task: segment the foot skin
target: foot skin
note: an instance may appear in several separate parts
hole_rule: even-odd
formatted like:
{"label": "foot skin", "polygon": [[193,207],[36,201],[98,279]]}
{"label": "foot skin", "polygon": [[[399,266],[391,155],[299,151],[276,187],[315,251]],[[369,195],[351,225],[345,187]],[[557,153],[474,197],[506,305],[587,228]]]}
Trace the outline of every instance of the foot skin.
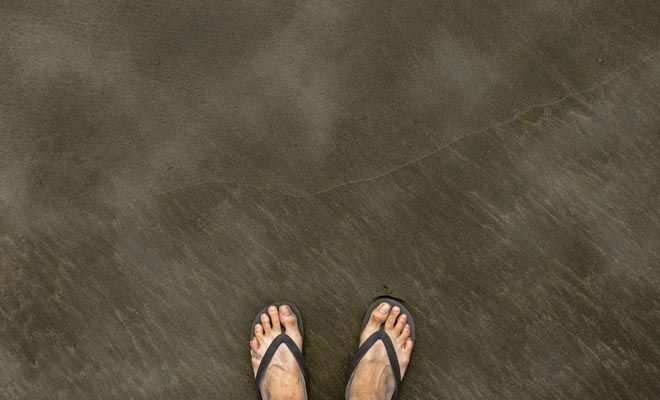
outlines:
{"label": "foot skin", "polygon": [[[377,341],[363,357],[354,371],[346,391],[346,398],[352,400],[390,400],[393,395],[396,385],[385,347],[382,341]],[[414,344],[410,336],[410,327],[406,322],[408,317],[401,313],[400,308],[384,302],[374,309],[367,324],[360,337],[360,346],[370,336],[382,327],[389,336],[396,351],[402,379],[409,363]]]}
{"label": "foot skin", "polygon": [[[287,346],[281,345],[275,353],[265,373],[259,388],[263,399],[280,400],[306,400],[305,382],[302,373],[295,358]],[[298,327],[296,316],[287,305],[283,305],[278,308],[274,306],[269,306],[267,314],[261,314],[261,323],[255,325],[255,337],[250,341],[251,355],[251,361],[255,377],[263,356],[274,339],[283,332],[290,337],[302,352],[303,339]]]}

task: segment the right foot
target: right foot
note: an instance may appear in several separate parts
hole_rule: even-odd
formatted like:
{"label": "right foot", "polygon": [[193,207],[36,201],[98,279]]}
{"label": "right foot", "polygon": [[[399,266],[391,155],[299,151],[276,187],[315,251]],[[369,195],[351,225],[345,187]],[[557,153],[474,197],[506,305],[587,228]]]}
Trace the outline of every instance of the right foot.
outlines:
{"label": "right foot", "polygon": [[[302,400],[306,399],[305,382],[301,371],[295,358],[287,346],[280,345],[269,364],[260,385],[259,390],[264,400]],[[297,317],[287,305],[281,305],[280,307],[270,306],[265,314],[260,315],[261,323],[255,325],[255,336],[250,342],[252,367],[256,377],[259,366],[266,351],[275,338],[282,333],[290,337],[302,352],[303,338],[298,328]]]}
{"label": "right foot", "polygon": [[[396,388],[396,384],[388,356],[383,342],[378,340],[369,350],[359,362],[350,379],[346,392],[346,398],[352,400],[391,400]],[[389,336],[394,346],[399,363],[402,379],[409,363],[414,343],[410,336],[411,332],[410,325],[406,323],[408,317],[402,313],[398,306],[391,307],[389,303],[383,302],[373,311],[368,322],[360,336],[360,347],[366,339],[378,330],[383,329]]]}

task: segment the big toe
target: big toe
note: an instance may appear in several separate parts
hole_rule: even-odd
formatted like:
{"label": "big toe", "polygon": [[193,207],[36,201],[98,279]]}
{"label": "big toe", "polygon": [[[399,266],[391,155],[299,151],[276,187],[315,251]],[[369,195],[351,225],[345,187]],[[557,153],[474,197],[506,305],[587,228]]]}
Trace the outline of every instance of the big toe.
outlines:
{"label": "big toe", "polygon": [[372,312],[369,318],[368,322],[360,336],[360,345],[370,336],[375,332],[381,329],[381,327],[386,320],[392,308],[390,304],[386,302],[383,302],[376,307]]}
{"label": "big toe", "polygon": [[281,305],[279,308],[279,317],[280,321],[284,328],[286,334],[292,338],[296,342],[301,349],[302,347],[302,336],[299,330],[297,316],[292,312],[291,308],[287,305]]}

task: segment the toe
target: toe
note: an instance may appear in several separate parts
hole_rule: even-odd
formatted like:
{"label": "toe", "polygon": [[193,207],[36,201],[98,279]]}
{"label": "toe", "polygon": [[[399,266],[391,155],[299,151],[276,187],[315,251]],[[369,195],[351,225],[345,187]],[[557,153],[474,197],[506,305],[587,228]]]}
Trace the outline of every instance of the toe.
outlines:
{"label": "toe", "polygon": [[405,324],[401,332],[397,338],[398,341],[402,343],[405,343],[410,337],[410,335],[411,329],[409,324]]}
{"label": "toe", "polygon": [[295,314],[291,311],[290,307],[286,305],[279,306],[279,318],[287,333],[288,334],[299,333],[298,329],[297,318]]}
{"label": "toe", "polygon": [[265,338],[264,335],[264,329],[262,325],[260,324],[256,324],[255,327],[255,336],[259,343],[259,345],[263,345],[264,343]]}
{"label": "toe", "polygon": [[402,332],[406,324],[407,320],[407,316],[405,314],[401,315],[400,315],[398,319],[391,332],[393,333],[394,337],[398,337]]}
{"label": "toe", "polygon": [[262,314],[261,317],[261,324],[263,327],[265,335],[269,335],[271,332],[271,323],[268,314]]}
{"label": "toe", "polygon": [[392,330],[395,325],[396,320],[397,322],[397,318],[400,314],[400,309],[398,306],[394,306],[385,323],[385,329],[388,330]]}
{"label": "toe", "polygon": [[253,352],[257,352],[259,348],[259,342],[255,336],[251,341],[250,339],[250,347]]}
{"label": "toe", "polygon": [[370,326],[376,329],[380,329],[381,325],[385,322],[390,312],[391,305],[385,302],[382,303],[372,312],[367,326]]}
{"label": "toe", "polygon": [[270,306],[268,309],[268,314],[270,318],[272,325],[272,331],[277,334],[281,333],[281,328],[278,310],[276,306]]}
{"label": "toe", "polygon": [[408,338],[405,343],[404,346],[404,350],[409,354],[411,353],[414,346],[414,341],[410,338]]}
{"label": "toe", "polygon": [[290,307],[286,305],[282,305],[279,309],[279,317],[286,334],[291,337],[301,350],[302,348],[302,341],[303,343],[301,332],[299,331],[298,324],[297,316],[291,311]]}
{"label": "toe", "polygon": [[256,369],[258,366],[262,358],[263,354],[259,352],[260,345],[259,344],[259,340],[255,337],[250,341],[251,357],[251,361],[256,374]]}
{"label": "toe", "polygon": [[360,345],[372,334],[381,328],[382,324],[386,321],[391,309],[390,303],[382,302],[379,306],[375,308],[371,314],[367,324],[361,335],[360,340]]}
{"label": "toe", "polygon": [[254,338],[250,341],[251,355],[251,363],[253,368],[253,372],[256,376],[257,371],[262,359],[262,354],[258,352],[259,345],[258,340],[259,339]]}
{"label": "toe", "polygon": [[408,338],[403,345],[402,351],[401,353],[397,353],[399,358],[402,377],[405,373],[409,364],[411,357],[412,349],[413,351],[414,342],[412,339]]}

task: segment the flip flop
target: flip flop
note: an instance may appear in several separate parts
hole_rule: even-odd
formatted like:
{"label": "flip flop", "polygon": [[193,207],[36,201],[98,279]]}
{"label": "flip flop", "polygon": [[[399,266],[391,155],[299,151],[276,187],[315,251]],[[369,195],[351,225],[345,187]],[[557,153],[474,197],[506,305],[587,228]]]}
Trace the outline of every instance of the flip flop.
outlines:
{"label": "flip flop", "polygon": [[[346,390],[348,394],[354,371],[362,358],[371,348],[379,340],[383,342],[388,356],[395,380],[396,386],[391,400],[395,400],[402,380],[399,362],[394,346],[388,334],[382,328],[375,332],[365,340],[356,353],[351,364],[348,386]],[[410,337],[414,342],[415,338],[415,328],[414,321],[411,314],[408,310],[401,302],[402,300],[389,296],[378,296],[368,309],[365,314],[360,331],[362,332],[370,319],[371,314],[378,306],[384,302],[390,304],[391,307],[398,306],[401,310],[400,315],[404,314],[408,317],[406,322],[410,327]]]}
{"label": "flip flop", "polygon": [[[283,332],[275,338],[266,351],[259,365],[255,379],[256,383],[257,392],[259,399],[263,399],[260,390],[260,384],[264,377],[266,370],[278,348],[282,345],[287,346],[295,358],[302,373],[304,382],[307,383],[307,378],[303,364],[303,357],[302,352],[291,338]],[[255,326],[261,323],[261,314],[268,314],[267,310],[270,306],[274,306],[278,308],[282,305],[287,305],[296,316],[298,328],[302,337],[304,338],[304,333],[302,316],[299,310],[292,304],[285,302],[275,302],[267,305],[257,314],[253,322],[250,333],[250,340],[255,337]]]}

